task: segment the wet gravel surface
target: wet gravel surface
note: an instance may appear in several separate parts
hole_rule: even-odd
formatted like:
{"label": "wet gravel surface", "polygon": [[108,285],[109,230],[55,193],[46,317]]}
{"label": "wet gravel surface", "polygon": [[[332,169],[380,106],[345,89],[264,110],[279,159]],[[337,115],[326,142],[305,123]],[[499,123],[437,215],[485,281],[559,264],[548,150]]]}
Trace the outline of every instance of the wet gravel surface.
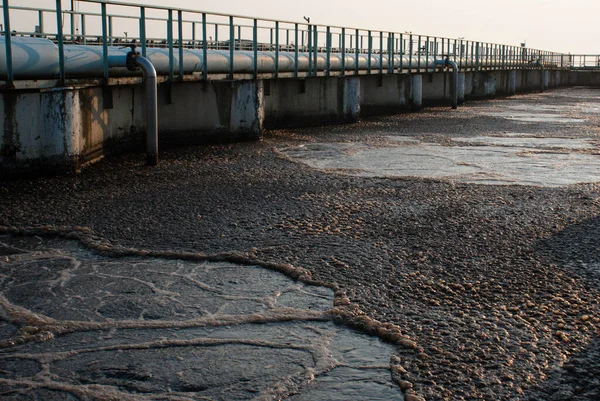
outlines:
{"label": "wet gravel surface", "polygon": [[[423,140],[447,145],[450,138],[514,133],[531,133],[541,137],[600,138],[600,113],[589,113],[600,106],[600,90],[571,89],[470,104],[454,112],[444,108],[427,109],[424,113],[371,118],[352,125],[268,132],[260,142],[163,150],[158,168],[143,167],[143,154],[113,157],[84,170],[75,176],[0,183],[0,226],[83,226],[116,244],[139,248],[210,252],[235,252],[264,262],[289,263],[312,271],[312,278],[345,287],[351,302],[374,319],[396,324],[417,343],[416,349],[398,347],[397,355],[419,394],[429,400],[600,400],[600,184],[594,183],[555,188],[523,186],[490,186],[405,178],[364,178],[318,171],[285,158],[276,149],[311,142],[364,142],[372,145],[389,144],[389,135],[409,135]],[[516,121],[493,114],[516,105],[530,107],[534,114],[540,105],[567,109],[573,118],[584,118],[586,122]],[[575,103],[584,105],[580,108],[567,107]]]}

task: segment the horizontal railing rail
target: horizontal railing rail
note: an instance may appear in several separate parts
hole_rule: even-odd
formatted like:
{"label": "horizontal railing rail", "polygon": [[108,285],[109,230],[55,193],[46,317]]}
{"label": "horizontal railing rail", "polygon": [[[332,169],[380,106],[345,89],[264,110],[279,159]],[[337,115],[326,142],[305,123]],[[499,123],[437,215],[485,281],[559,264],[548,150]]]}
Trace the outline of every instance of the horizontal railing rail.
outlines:
{"label": "horizontal railing rail", "polygon": [[[463,38],[447,38],[415,34],[411,32],[396,32],[364,29],[225,14],[169,7],[100,0],[78,0],[69,4],[77,4],[79,8],[64,10],[64,0],[48,0],[48,4],[55,7],[36,8],[10,5],[11,0],[2,0],[2,22],[6,56],[6,80],[9,85],[14,80],[11,37],[20,36],[45,38],[55,42],[59,49],[59,79],[65,83],[65,46],[78,44],[102,47],[105,80],[109,78],[109,47],[131,45],[140,46],[142,55],[146,56],[148,48],[168,48],[169,62],[169,81],[183,76],[183,49],[197,49],[203,53],[203,78],[211,73],[207,61],[208,50],[229,51],[229,74],[233,79],[235,54],[239,51],[254,52],[254,77],[259,73],[257,52],[273,52],[275,61],[274,78],[280,74],[279,57],[281,53],[291,54],[296,66],[292,76],[315,76],[319,74],[329,75],[331,71],[332,53],[341,56],[340,74],[358,73],[360,63],[355,61],[356,71],[348,71],[345,65],[347,56],[358,60],[360,55],[367,55],[366,73],[420,72],[432,72],[437,68],[426,60],[450,57],[461,70],[529,68],[540,61],[546,68],[586,68],[598,62],[597,56],[575,56],[523,47],[467,40]],[[304,53],[308,58],[308,70],[298,71],[299,59]],[[400,65],[394,64],[395,56],[416,56],[400,58]],[[319,61],[324,53],[326,62],[323,67]],[[409,65],[402,65],[405,59]]]}

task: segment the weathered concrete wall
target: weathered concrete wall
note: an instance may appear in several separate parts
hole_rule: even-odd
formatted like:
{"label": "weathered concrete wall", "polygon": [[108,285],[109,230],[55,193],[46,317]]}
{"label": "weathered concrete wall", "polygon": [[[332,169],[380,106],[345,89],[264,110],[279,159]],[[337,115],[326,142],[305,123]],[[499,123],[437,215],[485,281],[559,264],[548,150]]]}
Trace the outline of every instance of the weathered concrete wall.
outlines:
{"label": "weathered concrete wall", "polygon": [[77,163],[83,146],[79,92],[75,90],[48,90],[40,92],[33,91],[11,92],[3,93],[0,99],[0,120],[2,124],[2,134],[0,138],[0,166],[1,170],[22,169],[33,169],[42,168],[47,165],[57,165],[67,169]]}
{"label": "weathered concrete wall", "polygon": [[351,85],[344,78],[330,77],[319,77],[321,78],[300,79],[265,80],[263,84],[264,88],[264,126],[271,127],[309,125],[328,123],[339,123],[356,121],[358,117],[357,102],[356,95],[352,96],[360,86],[360,82],[355,79]]}
{"label": "weathered concrete wall", "polygon": [[587,86],[600,87],[600,71],[587,71],[583,70],[581,71],[570,71],[568,74],[568,84],[572,86]]}
{"label": "weathered concrete wall", "polygon": [[[162,142],[198,143],[217,140],[259,139],[264,126],[274,127],[353,122],[363,115],[389,114],[405,111],[418,111],[425,105],[450,104],[452,78],[450,72],[396,75],[369,75],[302,79],[190,82],[159,85],[159,137]],[[111,86],[109,91],[100,87],[89,87],[47,90],[4,91],[0,93],[0,123],[3,129],[0,138],[0,173],[20,172],[42,168],[73,168],[115,149],[143,146],[145,126],[145,96],[143,84]],[[567,84],[600,86],[600,72],[578,71],[572,72],[531,70],[459,72],[459,104],[464,99],[540,91],[543,79],[545,89]],[[103,107],[107,100],[112,100],[112,109]]]}
{"label": "weathered concrete wall", "polygon": [[[123,85],[111,87],[108,92],[100,87],[90,87],[53,90],[7,91],[0,94],[0,119],[3,129],[0,138],[0,173],[25,172],[43,167],[50,169],[70,169],[101,156],[108,151],[131,147],[143,143],[145,127],[145,94],[142,85]],[[196,143],[218,140],[258,139],[263,130],[264,113],[262,81],[220,82],[204,83],[182,83],[172,85],[169,104],[169,88],[165,85],[159,87],[159,137],[162,142],[175,142]],[[104,107],[105,96],[112,96],[112,108],[108,109]]]}
{"label": "weathered concrete wall", "polygon": [[408,110],[412,107],[410,103],[411,80],[409,75],[383,75],[381,76],[366,76],[360,77],[361,84],[360,101],[362,115],[369,115],[392,114]]}

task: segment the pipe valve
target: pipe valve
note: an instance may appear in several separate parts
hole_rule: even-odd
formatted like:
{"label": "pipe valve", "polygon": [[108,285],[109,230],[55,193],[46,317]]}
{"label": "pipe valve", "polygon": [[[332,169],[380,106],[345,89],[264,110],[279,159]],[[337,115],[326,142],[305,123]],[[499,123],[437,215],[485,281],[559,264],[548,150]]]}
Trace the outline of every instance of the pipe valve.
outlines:
{"label": "pipe valve", "polygon": [[139,69],[134,59],[138,56],[140,55],[140,53],[136,51],[136,47],[134,43],[129,46],[125,46],[120,49],[130,48],[130,52],[127,53],[126,60],[126,68],[130,71],[135,71]]}

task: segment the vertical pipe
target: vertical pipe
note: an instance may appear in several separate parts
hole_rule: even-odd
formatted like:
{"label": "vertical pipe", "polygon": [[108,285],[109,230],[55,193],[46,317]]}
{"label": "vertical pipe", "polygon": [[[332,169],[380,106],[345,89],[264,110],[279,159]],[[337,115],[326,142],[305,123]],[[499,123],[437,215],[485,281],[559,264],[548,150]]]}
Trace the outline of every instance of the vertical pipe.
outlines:
{"label": "vertical pipe", "polygon": [[[6,59],[7,81],[7,87],[13,87],[14,75],[13,70],[12,47],[10,20],[10,8],[8,0],[3,0],[3,8],[5,43]],[[60,21],[60,2],[61,1],[57,0],[57,11],[58,15],[57,20]],[[64,65],[63,63],[61,70],[61,85],[64,84]],[[63,52],[59,50],[59,61],[60,59],[60,55]],[[63,62],[64,63],[64,58],[62,58]]]}
{"label": "vertical pipe", "polygon": [[279,23],[277,20],[275,23],[275,77],[277,78],[279,74],[279,50],[280,52],[279,45]]}
{"label": "vertical pipe", "polygon": [[205,81],[207,80],[208,68],[207,52],[208,48],[207,37],[207,32],[206,13],[202,13],[202,44],[203,59],[202,63],[203,63],[202,67],[203,71],[203,78]]}
{"label": "vertical pipe", "polygon": [[183,82],[184,74],[183,51],[183,24],[182,11],[178,9],[178,41],[179,45],[178,49],[179,61],[179,80]]}
{"label": "vertical pipe", "polygon": [[298,78],[298,57],[299,53],[298,44],[298,38],[299,34],[298,29],[298,23],[295,23],[295,39],[294,64],[294,78]]}
{"label": "vertical pipe", "polygon": [[146,22],[145,7],[140,7],[140,39],[142,51],[142,56],[145,57],[147,56],[146,29]]}
{"label": "vertical pipe", "polygon": [[146,85],[146,146],[147,160],[146,164],[150,166],[156,166],[158,162],[158,121],[157,90],[157,74],[155,69],[151,62],[142,56],[134,57],[135,64],[141,68],[144,74],[144,78]]}

